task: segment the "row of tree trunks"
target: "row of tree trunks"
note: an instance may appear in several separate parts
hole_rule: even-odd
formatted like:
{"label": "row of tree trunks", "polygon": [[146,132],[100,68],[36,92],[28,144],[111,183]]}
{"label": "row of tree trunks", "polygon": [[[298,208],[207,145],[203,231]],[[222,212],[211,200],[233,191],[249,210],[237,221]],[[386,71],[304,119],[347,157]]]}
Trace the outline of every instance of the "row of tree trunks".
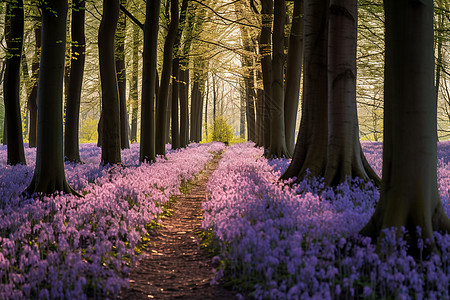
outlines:
{"label": "row of tree trunks", "polygon": [[24,151],[22,131],[22,125],[20,111],[20,68],[23,44],[24,26],[24,13],[22,0],[18,0],[13,2],[7,2],[7,7],[5,33],[7,48],[6,67],[4,77],[4,93],[5,115],[5,122],[7,145],[7,163],[11,165],[22,164],[26,163]]}
{"label": "row of tree trunks", "polygon": [[85,16],[85,0],[76,0],[73,2],[71,31],[72,37],[72,54],[70,72],[70,78],[68,86],[66,109],[65,132],[64,144],[65,160],[76,162],[81,162],[79,151],[79,120],[81,93],[85,60],[85,28],[84,24]]}

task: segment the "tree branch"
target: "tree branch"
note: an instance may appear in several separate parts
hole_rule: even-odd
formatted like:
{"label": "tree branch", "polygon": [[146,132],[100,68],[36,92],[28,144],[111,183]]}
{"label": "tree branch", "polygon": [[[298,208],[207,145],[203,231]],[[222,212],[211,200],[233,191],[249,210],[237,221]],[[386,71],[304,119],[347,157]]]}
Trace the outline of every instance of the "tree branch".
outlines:
{"label": "tree branch", "polygon": [[141,30],[144,30],[144,24],[143,24],[135,17],[122,5],[120,5],[120,8],[124,14],[132,20],[135,24],[139,26]]}

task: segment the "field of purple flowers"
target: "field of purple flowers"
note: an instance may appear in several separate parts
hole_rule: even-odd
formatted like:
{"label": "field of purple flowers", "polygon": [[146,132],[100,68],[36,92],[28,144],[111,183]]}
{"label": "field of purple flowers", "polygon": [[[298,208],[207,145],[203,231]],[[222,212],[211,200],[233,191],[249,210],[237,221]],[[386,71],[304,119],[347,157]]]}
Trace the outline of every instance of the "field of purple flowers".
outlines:
{"label": "field of purple flowers", "polygon": [[[434,256],[427,260],[415,260],[407,254],[405,241],[396,239],[393,231],[386,231],[386,238],[382,243],[381,253],[377,254],[369,239],[357,235],[358,231],[366,224],[373,212],[380,193],[370,183],[364,184],[355,180],[353,185],[343,184],[336,189],[329,189],[318,195],[317,191],[322,190],[324,184],[319,180],[301,183],[291,188],[277,182],[280,174],[288,166],[289,160],[268,160],[262,157],[262,149],[255,148],[249,143],[232,145],[225,151],[217,169],[211,177],[207,187],[210,197],[204,204],[203,226],[212,242],[221,252],[212,260],[221,266],[216,269],[215,281],[224,276],[238,288],[248,292],[257,299],[450,299],[450,236],[436,233],[436,239],[442,256]],[[446,214],[450,216],[450,142],[441,142],[438,147],[438,182],[440,195]],[[367,158],[377,173],[381,175],[382,163],[382,144],[366,142],[362,145]],[[423,249],[427,241],[419,241],[419,247]]]}
{"label": "field of purple flowers", "polygon": [[70,195],[57,195],[53,197],[41,197],[37,199],[22,199],[20,195],[32,178],[35,161],[35,149],[26,148],[27,165],[13,167],[6,165],[6,146],[0,146],[0,299],[54,299],[77,299],[115,297],[122,287],[129,285],[126,276],[136,259],[135,247],[146,233],[146,227],[161,211],[161,206],[168,202],[172,196],[179,194],[182,183],[192,179],[205,165],[213,157],[213,153],[224,149],[224,145],[219,142],[209,144],[191,144],[187,149],[179,151],[168,151],[167,160],[159,158],[154,164],[138,164],[139,152],[139,144],[133,144],[130,149],[122,152],[123,166],[100,166],[101,149],[92,144],[82,145],[80,151],[81,157],[85,165],[66,163],[66,176],[69,183],[79,192],[83,194],[83,199]]}

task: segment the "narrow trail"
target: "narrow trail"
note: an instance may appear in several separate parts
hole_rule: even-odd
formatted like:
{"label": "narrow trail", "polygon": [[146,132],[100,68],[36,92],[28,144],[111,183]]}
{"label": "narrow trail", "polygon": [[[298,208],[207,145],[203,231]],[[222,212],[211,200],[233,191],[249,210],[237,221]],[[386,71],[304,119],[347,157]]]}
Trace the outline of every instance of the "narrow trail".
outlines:
{"label": "narrow trail", "polygon": [[201,206],[206,196],[206,185],[209,177],[216,168],[220,158],[215,158],[199,175],[196,181],[190,185],[188,193],[180,195],[172,205],[173,215],[161,220],[161,226],[151,233],[150,241],[142,254],[147,256],[140,260],[131,271],[130,278],[130,288],[120,294],[120,299],[234,299],[235,297],[233,293],[219,285],[210,285],[210,281],[213,277],[211,261],[206,252],[200,248],[201,239],[194,233],[201,228],[202,211]]}

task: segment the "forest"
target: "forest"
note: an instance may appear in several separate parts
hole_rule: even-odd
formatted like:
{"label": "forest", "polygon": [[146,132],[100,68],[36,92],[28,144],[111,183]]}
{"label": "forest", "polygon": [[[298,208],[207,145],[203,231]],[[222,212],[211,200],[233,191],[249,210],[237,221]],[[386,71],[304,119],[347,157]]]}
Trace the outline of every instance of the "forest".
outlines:
{"label": "forest", "polygon": [[450,2],[444,0],[79,0],[0,0],[0,299],[432,299],[450,299]]}

